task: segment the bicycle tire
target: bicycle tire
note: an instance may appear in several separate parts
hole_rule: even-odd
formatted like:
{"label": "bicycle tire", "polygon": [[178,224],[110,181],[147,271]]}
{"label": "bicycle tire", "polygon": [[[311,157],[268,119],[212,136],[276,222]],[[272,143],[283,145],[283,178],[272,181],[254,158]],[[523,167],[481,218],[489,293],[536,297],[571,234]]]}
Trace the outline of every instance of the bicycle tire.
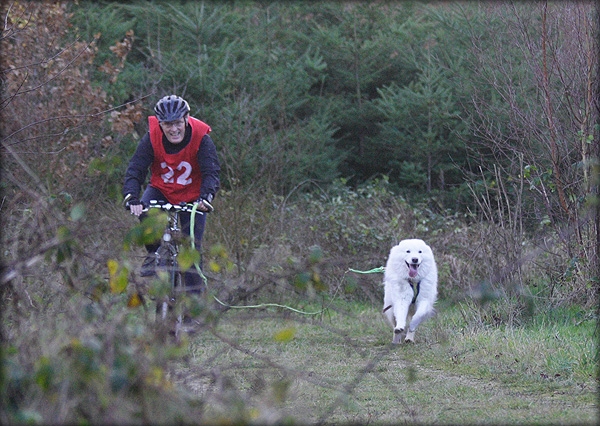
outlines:
{"label": "bicycle tire", "polygon": [[[162,267],[161,270],[167,272],[167,279],[170,288],[168,294],[162,297],[158,302],[160,309],[161,314],[161,318],[164,320],[168,310],[164,307],[168,307],[170,311],[175,306],[173,306],[176,299],[174,290],[180,279],[179,274],[173,266],[169,266],[167,267]],[[157,308],[157,314],[159,311],[158,306]]]}
{"label": "bicycle tire", "polygon": [[182,289],[183,279],[182,275],[175,257],[176,253],[173,246],[166,244],[158,248],[160,249],[157,252],[157,270],[167,272],[167,278],[170,288],[168,294],[157,301],[156,312],[156,321],[160,327],[165,329],[177,337],[181,328],[182,320],[181,316],[177,314],[176,306],[177,292]]}

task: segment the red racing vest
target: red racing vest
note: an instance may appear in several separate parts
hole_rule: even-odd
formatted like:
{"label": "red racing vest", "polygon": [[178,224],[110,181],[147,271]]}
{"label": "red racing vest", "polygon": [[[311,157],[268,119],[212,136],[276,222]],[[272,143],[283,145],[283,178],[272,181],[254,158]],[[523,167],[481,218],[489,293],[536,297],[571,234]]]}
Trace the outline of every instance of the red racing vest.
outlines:
{"label": "red racing vest", "polygon": [[210,126],[199,120],[189,116],[188,122],[191,127],[191,139],[187,146],[176,154],[166,154],[163,143],[163,133],[160,127],[158,120],[155,116],[148,116],[149,134],[154,153],[154,160],[150,168],[151,172],[150,185],[161,191],[170,203],[177,204],[184,202],[193,202],[199,198],[202,179],[201,173],[197,158],[197,154],[203,137],[211,131]]}

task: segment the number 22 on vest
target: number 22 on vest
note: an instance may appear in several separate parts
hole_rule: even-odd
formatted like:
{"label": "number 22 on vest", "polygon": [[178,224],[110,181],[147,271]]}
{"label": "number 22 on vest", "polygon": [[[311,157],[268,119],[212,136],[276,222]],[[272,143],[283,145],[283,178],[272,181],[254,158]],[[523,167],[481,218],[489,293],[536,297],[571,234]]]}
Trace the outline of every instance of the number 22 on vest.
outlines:
{"label": "number 22 on vest", "polygon": [[[192,170],[191,164],[183,160],[176,168],[177,171],[182,173],[177,173],[176,183],[182,185],[188,185],[192,183],[192,179],[190,177]],[[162,162],[161,165],[162,169],[166,169],[166,172],[161,174],[163,181],[167,184],[171,183],[175,183],[175,178],[176,172],[166,162]]]}

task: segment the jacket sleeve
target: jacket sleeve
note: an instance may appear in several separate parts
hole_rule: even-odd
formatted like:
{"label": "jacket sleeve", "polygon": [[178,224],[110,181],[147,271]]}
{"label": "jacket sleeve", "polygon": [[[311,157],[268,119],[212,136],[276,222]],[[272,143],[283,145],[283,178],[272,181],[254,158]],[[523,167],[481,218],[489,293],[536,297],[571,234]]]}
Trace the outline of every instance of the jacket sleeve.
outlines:
{"label": "jacket sleeve", "polygon": [[125,175],[123,190],[123,198],[128,194],[130,194],[134,197],[139,199],[141,188],[146,181],[148,174],[149,168],[152,163],[154,158],[154,154],[150,139],[148,132],[140,141],[133,156],[130,159]]}
{"label": "jacket sleeve", "polygon": [[202,140],[198,154],[198,163],[199,163],[202,176],[202,182],[200,192],[200,197],[211,201],[220,188],[220,166],[214,142],[209,135],[205,135]]}

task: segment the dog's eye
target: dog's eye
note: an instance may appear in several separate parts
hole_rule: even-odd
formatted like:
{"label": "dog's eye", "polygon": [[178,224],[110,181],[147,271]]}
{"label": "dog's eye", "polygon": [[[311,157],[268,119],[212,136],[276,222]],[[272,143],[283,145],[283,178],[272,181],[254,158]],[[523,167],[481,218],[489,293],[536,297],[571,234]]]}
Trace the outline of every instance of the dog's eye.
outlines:
{"label": "dog's eye", "polygon": [[422,253],[421,249],[420,251],[419,249],[419,253]]}

